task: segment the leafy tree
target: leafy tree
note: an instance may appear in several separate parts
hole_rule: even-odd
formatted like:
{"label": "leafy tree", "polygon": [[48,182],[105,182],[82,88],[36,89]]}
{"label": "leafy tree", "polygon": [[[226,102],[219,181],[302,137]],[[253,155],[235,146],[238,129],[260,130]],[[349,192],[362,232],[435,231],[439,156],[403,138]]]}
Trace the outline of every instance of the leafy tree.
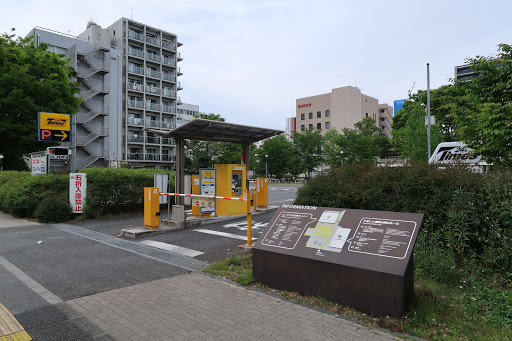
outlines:
{"label": "leafy tree", "polygon": [[295,168],[295,171],[300,170],[301,173],[305,172],[309,175],[319,166],[323,163],[323,153],[322,149],[323,145],[323,137],[321,134],[321,130],[310,129],[302,132],[293,131],[292,140],[295,155],[297,156]]}
{"label": "leafy tree", "polygon": [[[258,173],[265,174],[265,163],[267,166],[269,175],[274,173],[279,179],[288,172],[288,171],[293,153],[293,147],[291,142],[287,140],[286,135],[282,134],[265,140],[260,148],[257,152],[258,164]],[[268,155],[268,158],[265,156]]]}
{"label": "leafy tree", "polygon": [[341,163],[341,159],[342,141],[343,137],[337,130],[333,128],[334,129],[329,129],[326,133],[324,137],[323,151],[324,155],[324,160],[325,164],[331,167],[338,167]]}
{"label": "leafy tree", "polygon": [[355,124],[353,129],[347,128],[342,129],[342,135],[333,129],[329,130],[324,137],[324,152],[326,164],[332,167],[340,166],[341,162],[341,151],[343,151],[343,161],[349,164],[367,162],[375,162],[377,159],[384,151],[389,152],[391,147],[388,137],[380,134],[381,129],[376,126],[376,121],[371,118],[365,118]]}
{"label": "leafy tree", "polygon": [[[425,110],[421,103],[416,101],[405,101],[404,108],[394,117],[398,116],[397,125],[393,123],[392,130],[393,138],[392,142],[396,150],[404,157],[414,160],[428,161],[428,133],[425,124]],[[431,127],[431,145],[433,148],[443,141],[443,136],[439,127],[439,122],[435,125]]]}
{"label": "leafy tree", "polygon": [[46,112],[65,113],[73,115],[78,111],[81,99],[75,95],[80,93],[79,84],[71,80],[77,75],[75,70],[68,65],[68,61],[62,58],[64,56],[48,52],[46,44],[40,44],[37,48],[31,38],[16,38],[14,34],[3,33],[0,37],[0,151],[4,156],[4,169],[26,169],[22,156],[28,153],[42,150],[54,144],[37,141],[37,112]]}
{"label": "leafy tree", "polygon": [[468,92],[464,97],[465,102],[454,110],[453,115],[456,133],[460,136],[461,140],[474,149],[476,154],[480,154],[489,162],[512,166],[512,45],[499,44],[497,56],[469,58],[465,61],[470,65],[472,70],[480,74],[479,78],[474,78],[469,82],[455,82],[457,87]]}

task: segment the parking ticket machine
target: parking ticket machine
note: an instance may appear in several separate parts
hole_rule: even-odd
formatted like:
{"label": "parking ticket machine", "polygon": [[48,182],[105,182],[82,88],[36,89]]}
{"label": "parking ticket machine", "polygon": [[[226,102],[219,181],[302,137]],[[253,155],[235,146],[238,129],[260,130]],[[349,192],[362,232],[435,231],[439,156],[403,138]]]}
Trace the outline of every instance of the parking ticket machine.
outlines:
{"label": "parking ticket machine", "polygon": [[[243,194],[246,187],[246,165],[242,164],[217,164],[213,166],[217,171],[217,196],[243,198]],[[216,203],[217,211],[217,215],[224,216],[239,215],[245,213],[243,201],[221,199],[217,199]]]}

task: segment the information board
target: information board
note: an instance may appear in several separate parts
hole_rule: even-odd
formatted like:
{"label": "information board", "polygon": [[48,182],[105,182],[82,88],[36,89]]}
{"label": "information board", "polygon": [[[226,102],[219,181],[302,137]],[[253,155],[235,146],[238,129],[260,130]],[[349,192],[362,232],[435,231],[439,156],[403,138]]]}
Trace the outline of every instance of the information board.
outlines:
{"label": "information board", "polygon": [[[423,214],[375,211],[309,206],[283,205],[275,214],[255,244],[253,251],[253,274],[256,279],[277,288],[324,296],[334,299],[372,313],[402,314],[413,290],[413,270],[412,253],[418,232],[423,218]],[[355,280],[359,277],[361,282]]]}
{"label": "information board", "polygon": [[212,213],[216,212],[216,206],[215,199],[213,198],[216,194],[216,169],[200,169],[200,195],[212,196],[212,198],[199,197],[193,198],[193,203],[200,208],[200,213]]}

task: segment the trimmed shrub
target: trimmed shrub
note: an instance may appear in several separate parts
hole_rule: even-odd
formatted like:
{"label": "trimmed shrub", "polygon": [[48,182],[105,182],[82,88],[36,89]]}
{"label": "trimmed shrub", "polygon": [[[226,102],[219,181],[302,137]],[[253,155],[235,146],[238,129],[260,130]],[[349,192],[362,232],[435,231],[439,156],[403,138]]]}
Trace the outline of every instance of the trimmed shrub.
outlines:
{"label": "trimmed shrub", "polygon": [[418,269],[433,277],[449,282],[456,281],[458,274],[456,268],[465,267],[481,266],[504,274],[512,272],[512,169],[496,169],[486,174],[477,174],[463,167],[450,166],[440,169],[435,165],[415,163],[404,167],[380,167],[368,164],[348,165],[322,174],[312,179],[299,190],[295,204],[371,210],[423,213],[425,217],[415,248]]}
{"label": "trimmed shrub", "polygon": [[46,198],[41,201],[37,207],[34,213],[35,218],[42,223],[57,223],[64,222],[72,218],[71,209],[70,205],[69,200],[64,200],[61,198],[56,198],[52,197],[50,198]]}

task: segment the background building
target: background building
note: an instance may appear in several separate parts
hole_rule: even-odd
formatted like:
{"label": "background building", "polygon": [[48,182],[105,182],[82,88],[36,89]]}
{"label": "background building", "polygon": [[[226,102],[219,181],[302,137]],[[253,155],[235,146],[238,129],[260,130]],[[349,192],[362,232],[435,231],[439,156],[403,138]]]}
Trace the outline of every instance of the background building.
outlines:
{"label": "background building", "polygon": [[199,114],[200,113],[199,109],[199,105],[196,105],[184,103],[180,103],[177,107],[177,126],[190,122],[191,120],[195,119],[195,115]]}
{"label": "background building", "polygon": [[93,22],[89,22],[85,31],[76,37],[36,27],[28,35],[34,35],[36,44],[47,43],[50,51],[61,53],[71,59],[70,66],[77,70],[83,101],[76,117],[77,126],[75,139],[77,144],[76,161],[77,169],[119,164],[125,162],[134,167],[155,167],[174,168],[175,156],[175,147],[173,139],[164,139],[144,130],[147,128],[166,130],[176,128],[177,98],[177,91],[182,90],[176,78],[182,74],[176,63],[182,60],[176,49],[181,46],[176,35],[126,18],[122,18],[105,29]]}
{"label": "background building", "polygon": [[464,81],[468,81],[472,79],[473,78],[481,77],[480,73],[475,72],[470,69],[470,65],[462,65],[458,66],[455,66],[454,71],[454,78],[460,80]]}
{"label": "background building", "polygon": [[395,100],[394,103],[394,111],[393,116],[396,115],[396,114],[398,111],[403,109],[404,104],[406,100],[404,99],[400,99],[402,100]]}
{"label": "background building", "polygon": [[386,104],[379,104],[377,99],[361,93],[360,89],[350,86],[333,89],[330,93],[296,99],[296,120],[295,129],[298,131],[304,131],[310,129],[322,129],[323,136],[329,129],[334,128],[340,131],[344,128],[354,128],[354,124],[367,117],[371,117],[376,121],[376,125],[382,129],[382,133],[390,137],[391,124],[393,108]]}

